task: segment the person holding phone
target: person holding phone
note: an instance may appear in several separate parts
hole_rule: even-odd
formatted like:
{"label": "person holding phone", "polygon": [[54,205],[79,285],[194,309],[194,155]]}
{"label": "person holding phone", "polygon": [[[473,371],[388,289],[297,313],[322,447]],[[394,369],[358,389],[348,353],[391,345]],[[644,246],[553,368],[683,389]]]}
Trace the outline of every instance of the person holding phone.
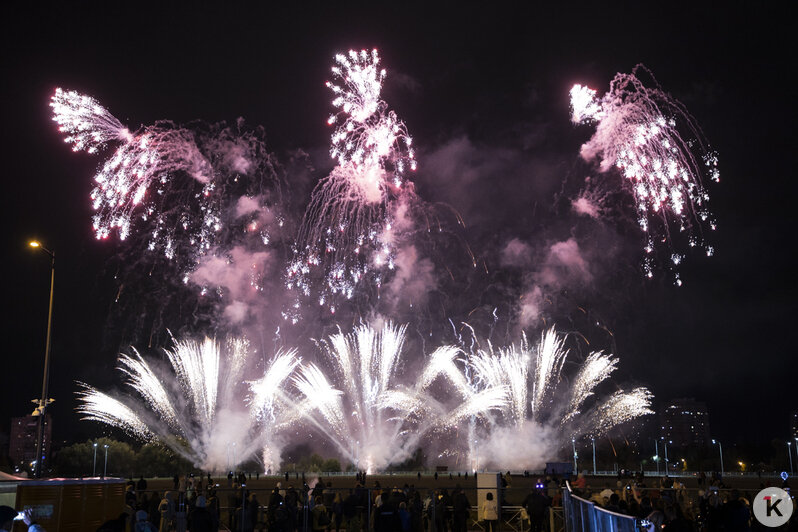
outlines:
{"label": "person holding phone", "polygon": [[23,521],[28,527],[28,532],[45,532],[45,529],[36,523],[34,519],[30,508],[24,510],[20,512],[8,506],[0,506],[0,530],[11,531],[15,520],[16,521]]}

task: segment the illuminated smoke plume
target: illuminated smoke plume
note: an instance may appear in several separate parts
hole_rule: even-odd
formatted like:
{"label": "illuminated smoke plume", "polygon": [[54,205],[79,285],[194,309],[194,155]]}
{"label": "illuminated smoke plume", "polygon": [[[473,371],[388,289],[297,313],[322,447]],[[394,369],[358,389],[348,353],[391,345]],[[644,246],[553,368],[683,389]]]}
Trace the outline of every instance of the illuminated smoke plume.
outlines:
{"label": "illuminated smoke plume", "polygon": [[291,418],[292,405],[286,403],[283,392],[287,381],[299,362],[294,351],[278,352],[270,362],[261,379],[251,384],[252,391],[247,402],[244,378],[249,346],[246,340],[232,338],[221,344],[206,337],[202,342],[190,340],[175,340],[173,349],[165,351],[171,369],[166,370],[142,357],[137,351],[119,356],[119,368],[133,394],[115,397],[84,384],[78,397],[81,404],[78,408],[84,419],[98,421],[121,429],[142,440],[160,442],[204,470],[219,471],[234,467],[261,452],[269,462],[264,462],[264,468],[278,469],[281,450],[274,437],[277,430]]}
{"label": "illuminated smoke plume", "polygon": [[414,198],[413,186],[405,178],[406,172],[417,169],[411,140],[404,124],[379,96],[387,72],[379,67],[379,57],[375,49],[370,53],[365,51],[337,55],[332,69],[334,81],[327,84],[334,95],[333,105],[338,111],[328,119],[328,124],[337,126],[331,138],[331,155],[338,163],[328,176],[321,180],[313,192],[296,239],[295,256],[287,268],[286,285],[302,296],[335,312],[338,302],[352,299],[366,286],[378,291],[395,265],[397,230],[394,220],[397,211]]}
{"label": "illuminated smoke plume", "polygon": [[[607,173],[613,168],[619,173],[635,202],[637,223],[646,235],[644,273],[651,278],[654,263],[653,254],[659,242],[668,242],[669,267],[675,268],[685,256],[674,244],[674,230],[684,234],[688,247],[701,247],[707,255],[713,255],[713,248],[704,240],[704,228],[714,230],[716,225],[708,206],[709,195],[704,185],[705,177],[719,182],[718,158],[708,147],[699,128],[684,106],[660,89],[650,72],[638,65],[630,74],[617,74],[612,81],[608,92],[599,99],[595,90],[576,84],[571,90],[571,118],[574,123],[595,125],[595,133],[581,148],[581,156],[587,161],[598,160],[600,172]],[[597,204],[582,196],[573,204],[575,211],[595,217],[598,213]],[[653,87],[645,86],[638,74],[646,74],[653,81]],[[682,283],[676,272],[676,284]]]}

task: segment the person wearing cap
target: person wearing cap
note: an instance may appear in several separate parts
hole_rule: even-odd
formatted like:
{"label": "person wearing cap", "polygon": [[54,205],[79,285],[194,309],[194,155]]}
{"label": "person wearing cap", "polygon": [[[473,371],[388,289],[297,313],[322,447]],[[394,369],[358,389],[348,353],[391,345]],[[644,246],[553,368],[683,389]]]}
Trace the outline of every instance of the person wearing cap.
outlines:
{"label": "person wearing cap", "polygon": [[135,532],[157,532],[157,530],[153,524],[148,521],[148,513],[143,510],[138,510],[135,515],[135,522],[133,530]]}
{"label": "person wearing cap", "polygon": [[208,511],[206,498],[203,496],[196,497],[195,508],[189,513],[188,520],[188,529],[192,532],[209,532],[218,530],[218,524],[213,521],[215,521],[212,514]]}
{"label": "person wearing cap", "polygon": [[[17,510],[8,506],[0,506],[0,530],[8,531],[12,530],[14,522],[20,514]],[[30,509],[25,509],[21,514],[21,519],[28,527],[28,532],[45,532],[45,530],[42,526],[35,523]]]}

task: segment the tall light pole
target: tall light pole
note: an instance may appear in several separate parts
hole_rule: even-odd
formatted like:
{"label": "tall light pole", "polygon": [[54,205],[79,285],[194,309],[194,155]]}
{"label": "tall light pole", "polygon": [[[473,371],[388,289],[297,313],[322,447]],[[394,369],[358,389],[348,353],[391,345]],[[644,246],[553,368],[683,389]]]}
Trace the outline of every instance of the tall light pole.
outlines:
{"label": "tall light pole", "polygon": [[657,474],[659,477],[660,473],[660,460],[658,448],[658,440],[654,439],[655,443],[655,454],[654,459],[656,463],[657,469]]}
{"label": "tall light pole", "polygon": [[794,474],[794,470],[792,456],[791,442],[787,440],[787,448],[789,459],[790,466],[790,470],[791,474]]}
{"label": "tall light pole", "polygon": [[597,475],[596,460],[596,453],[595,438],[591,437],[592,444],[593,458],[593,473],[595,477]]}
{"label": "tall light pole", "polygon": [[103,478],[105,478],[107,474],[107,470],[108,450],[109,446],[108,444],[104,444],[105,453],[104,466]]}
{"label": "tall light pole", "polygon": [[29,241],[31,247],[40,249],[49,255],[51,259],[51,270],[47,332],[42,387],[42,391],[37,410],[39,418],[38,422],[37,437],[36,456],[34,476],[40,479],[42,472],[42,464],[44,460],[44,427],[46,410],[47,406],[50,401],[48,396],[49,388],[49,372],[51,345],[51,337],[53,305],[55,262],[55,253],[42,245],[37,241]]}
{"label": "tall light pole", "polygon": [[96,477],[96,464],[97,450],[98,444],[96,441],[93,445],[94,449],[93,466],[93,477]]}
{"label": "tall light pole", "polygon": [[713,445],[717,444],[719,448],[720,463],[721,469],[721,476],[724,476],[725,473],[724,468],[723,461],[722,446],[720,441],[718,440],[713,439],[712,441]]}
{"label": "tall light pole", "polygon": [[573,453],[574,465],[574,475],[578,474],[577,453],[575,446],[575,438],[572,438]]}
{"label": "tall light pole", "polygon": [[667,445],[669,442],[668,440],[664,440],[664,436],[663,439],[665,455],[665,474],[666,478],[668,476],[669,462],[668,453],[668,449]]}

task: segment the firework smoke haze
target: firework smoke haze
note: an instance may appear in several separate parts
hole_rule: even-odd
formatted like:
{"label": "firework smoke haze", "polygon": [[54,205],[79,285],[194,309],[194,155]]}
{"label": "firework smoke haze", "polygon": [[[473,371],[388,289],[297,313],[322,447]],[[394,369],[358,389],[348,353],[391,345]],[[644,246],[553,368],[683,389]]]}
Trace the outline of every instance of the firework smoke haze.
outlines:
{"label": "firework smoke haze", "polygon": [[[132,396],[118,399],[84,384],[78,395],[80,403],[78,410],[87,419],[118,427],[143,440],[157,440],[196,465],[210,471],[233,467],[260,452],[270,461],[263,466],[276,469],[279,465],[280,450],[276,435],[280,428],[292,419],[292,406],[287,402],[284,393],[286,383],[299,362],[294,351],[280,352],[270,362],[261,379],[250,383],[251,392],[248,404],[241,389],[249,347],[248,341],[234,337],[222,343],[206,338],[200,342],[188,339],[175,340],[173,349],[165,351],[171,371],[166,371],[147,361],[134,350],[132,355],[120,355],[120,368],[126,377],[126,383],[141,400]],[[236,453],[229,453],[232,445]]]}
{"label": "firework smoke haze", "polygon": [[[645,249],[644,273],[651,278],[655,242],[663,238],[670,243],[669,267],[676,268],[683,258],[683,252],[673,249],[672,229],[686,233],[688,246],[703,248],[707,255],[713,255],[713,248],[704,241],[704,226],[714,230],[716,225],[708,207],[709,195],[703,184],[703,176],[719,182],[718,158],[708,147],[699,128],[683,106],[659,88],[650,72],[639,65],[629,74],[617,74],[610,84],[610,90],[601,98],[596,98],[596,91],[577,84],[571,90],[571,119],[576,124],[595,124],[596,130],[591,139],[582,146],[580,154],[587,161],[598,159],[600,172],[607,172],[614,167],[623,178],[635,200],[637,221],[642,231],[647,233]],[[652,80],[654,87],[645,86],[638,74],[647,74]],[[575,208],[591,213],[585,201],[575,204]],[[681,284],[677,274],[676,283]]]}

